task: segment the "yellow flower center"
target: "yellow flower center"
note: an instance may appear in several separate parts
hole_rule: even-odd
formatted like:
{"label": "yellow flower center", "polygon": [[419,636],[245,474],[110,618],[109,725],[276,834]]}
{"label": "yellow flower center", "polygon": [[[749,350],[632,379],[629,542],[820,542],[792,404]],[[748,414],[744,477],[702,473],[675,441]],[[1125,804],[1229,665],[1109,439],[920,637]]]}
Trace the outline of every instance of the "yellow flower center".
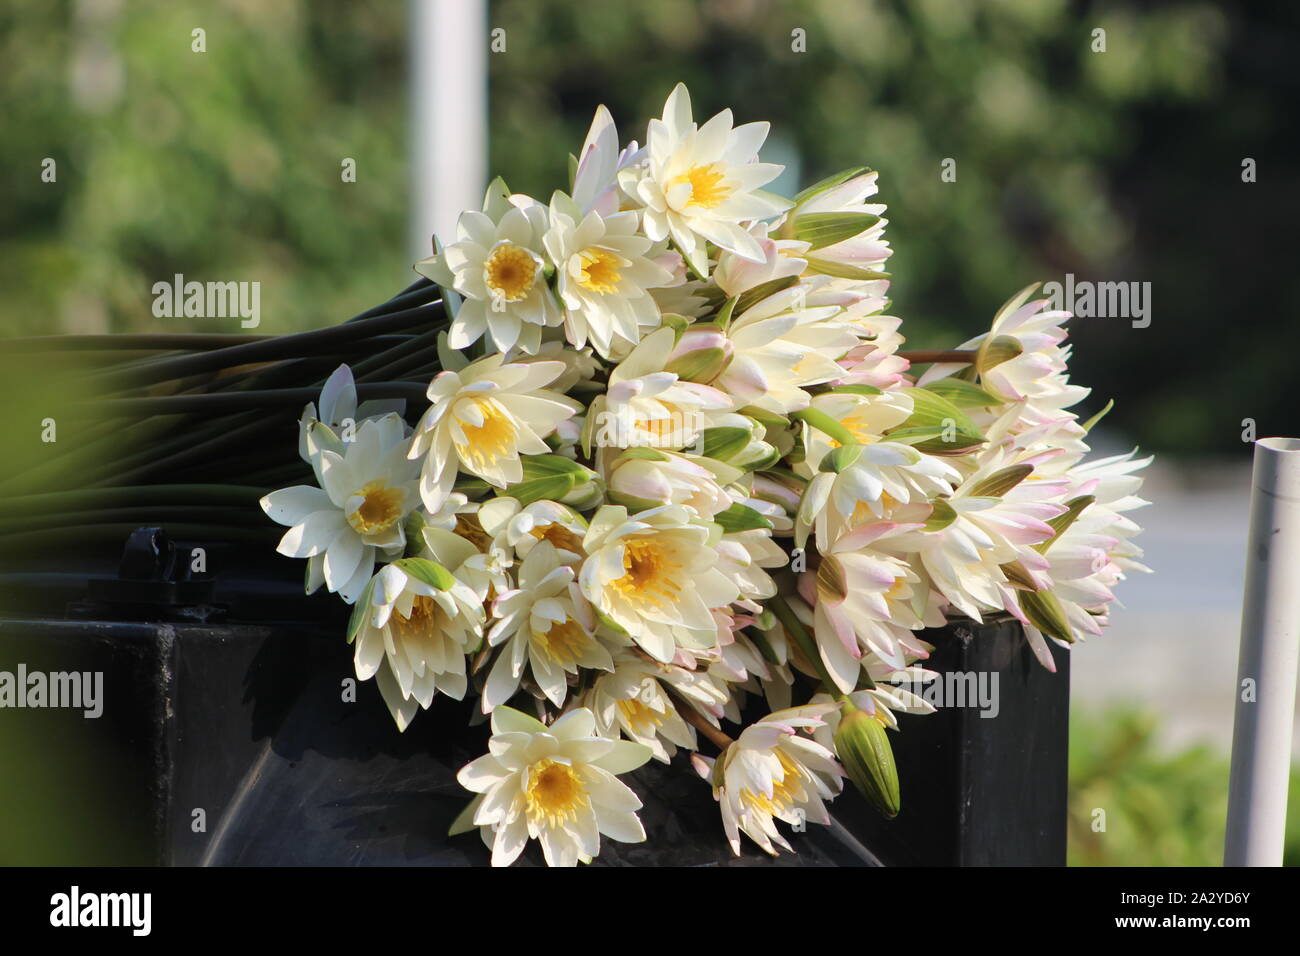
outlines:
{"label": "yellow flower center", "polygon": [[[849,525],[855,526],[877,518],[867,502],[859,500],[855,504],[849,519]],[[899,503],[886,492],[882,492],[879,501],[883,508],[888,509],[895,506]]]}
{"label": "yellow flower center", "polygon": [[525,248],[507,242],[496,245],[484,263],[484,281],[494,296],[508,302],[516,302],[526,297],[533,287],[537,274],[537,263],[533,255]]}
{"label": "yellow flower center", "polygon": [[551,523],[534,528],[530,532],[535,539],[548,541],[558,549],[568,551],[579,555],[583,554],[582,539],[567,527],[558,523]]}
{"label": "yellow flower center", "polygon": [[491,544],[492,539],[483,529],[476,515],[471,514],[467,515],[457,515],[453,532],[471,543],[481,552],[486,552]]}
{"label": "yellow flower center", "polygon": [[578,284],[589,290],[603,295],[616,292],[621,278],[620,267],[623,263],[619,256],[607,250],[594,246],[586,249],[578,254],[581,263]]}
{"label": "yellow flower center", "polygon": [[437,607],[431,596],[417,595],[413,601],[409,615],[405,616],[398,612],[394,612],[390,619],[391,629],[399,640],[404,641],[416,640],[432,635]]}
{"label": "yellow flower center", "polygon": [[457,415],[456,420],[465,435],[465,444],[457,443],[457,451],[461,458],[474,469],[481,470],[492,465],[501,458],[513,453],[518,435],[518,428],[509,414],[494,400],[488,399],[475,402],[483,422],[477,425]]}
{"label": "yellow flower center", "polygon": [[886,600],[902,600],[908,587],[908,580],[903,576],[899,576],[893,583],[884,593]]}
{"label": "yellow flower center", "polygon": [[547,631],[533,630],[532,652],[543,655],[566,669],[571,670],[575,668],[588,642],[588,635],[578,623],[571,618],[566,618],[565,622],[553,623]]}
{"label": "yellow flower center", "polygon": [[643,702],[639,696],[616,701],[616,706],[626,725],[639,735],[647,737],[651,736],[657,728],[663,726],[664,722],[663,715],[658,711]]}
{"label": "yellow flower center", "polygon": [[555,762],[549,759],[543,759],[530,767],[525,792],[525,807],[529,822],[536,826],[544,824],[551,829],[576,820],[578,811],[589,808],[590,801],[579,773],[570,765]]}
{"label": "yellow flower center", "polygon": [[715,162],[709,164],[692,166],[687,172],[675,178],[672,184],[687,183],[691,186],[691,196],[686,205],[711,209],[716,207],[732,193],[731,188],[723,184],[724,173]]}
{"label": "yellow flower center", "polygon": [[744,788],[739,792],[739,800],[744,807],[772,816],[778,816],[786,812],[805,797],[801,775],[796,765],[778,748],[775,752],[783,770],[781,779],[773,781],[773,791],[770,797],[760,791]]}
{"label": "yellow flower center", "polygon": [[626,574],[610,583],[624,598],[660,607],[677,599],[680,587],[675,575],[683,568],[681,564],[672,560],[660,543],[648,538],[628,540],[624,545],[623,566]]}
{"label": "yellow flower center", "polygon": [[[860,444],[869,444],[876,441],[877,437],[868,424],[860,417],[858,413],[854,412],[839,420],[840,424],[849,431]],[[833,448],[840,447],[841,443],[837,440],[831,439],[830,443]]]}
{"label": "yellow flower center", "polygon": [[363,501],[357,509],[347,516],[348,523],[359,534],[365,535],[383,532],[400,519],[406,492],[399,488],[386,487],[380,479],[367,484],[355,494],[363,496]]}

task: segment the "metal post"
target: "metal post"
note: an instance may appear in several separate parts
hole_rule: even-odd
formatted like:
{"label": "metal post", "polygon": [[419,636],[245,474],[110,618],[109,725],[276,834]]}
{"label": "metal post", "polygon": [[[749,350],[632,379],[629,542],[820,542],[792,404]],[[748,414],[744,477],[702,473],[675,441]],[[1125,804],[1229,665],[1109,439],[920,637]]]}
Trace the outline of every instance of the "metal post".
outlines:
{"label": "metal post", "polygon": [[435,233],[445,241],[453,241],[455,224],[461,210],[480,208],[486,183],[487,117],[487,53],[489,41],[485,0],[410,0],[410,78],[409,101],[411,138],[411,191],[410,254],[415,262],[432,252],[431,239]]}
{"label": "metal post", "polygon": [[1282,858],[1300,640],[1300,438],[1263,438],[1255,444],[1250,517],[1224,861],[1225,866],[1281,866]]}

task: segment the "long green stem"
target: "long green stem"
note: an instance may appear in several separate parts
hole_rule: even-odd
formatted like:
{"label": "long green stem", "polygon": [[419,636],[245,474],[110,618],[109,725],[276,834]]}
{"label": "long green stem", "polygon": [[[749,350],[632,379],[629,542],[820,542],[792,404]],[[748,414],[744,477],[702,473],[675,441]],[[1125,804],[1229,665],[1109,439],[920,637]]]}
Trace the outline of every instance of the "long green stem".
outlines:
{"label": "long green stem", "polygon": [[0,536],[44,529],[103,524],[163,524],[173,521],[188,523],[211,523],[223,526],[268,527],[268,519],[258,511],[241,506],[169,505],[138,504],[130,506],[113,508],[93,508],[75,511],[35,513],[20,517],[0,518]]}
{"label": "long green stem", "polygon": [[[51,545],[66,541],[77,543],[123,541],[140,526],[140,522],[124,522],[60,527],[0,536],[0,552],[7,550],[20,553],[27,549],[48,549]],[[265,529],[219,524],[199,524],[169,521],[160,523],[170,536],[177,538],[261,544],[273,544],[285,529],[269,526]]]}
{"label": "long green stem", "polygon": [[858,440],[847,427],[825,412],[814,408],[810,408],[792,413],[791,418],[801,420],[834,439],[843,446],[860,444]]}
{"label": "long green stem", "polygon": [[250,485],[186,483],[180,484],[138,485],[96,489],[82,489],[17,496],[0,500],[0,515],[29,514],[47,511],[73,511],[97,508],[108,508],[142,504],[165,505],[218,505],[252,507],[270,488]]}
{"label": "long green stem", "polygon": [[442,315],[441,302],[350,323],[299,333],[272,337],[261,341],[198,353],[163,359],[127,370],[111,370],[91,375],[88,380],[92,386],[103,389],[135,387],[233,366],[317,354],[325,350],[377,334],[437,321]]}
{"label": "long green stem", "polygon": [[31,336],[5,340],[5,349],[10,352],[114,351],[125,350],[153,353],[172,351],[191,351],[217,349],[263,341],[272,336],[261,334],[213,333],[175,333],[167,334],[145,333],[114,333],[104,334]]}
{"label": "long green stem", "polygon": [[[297,409],[319,397],[319,389],[310,387],[126,398],[104,399],[72,406],[70,410],[76,417],[133,417],[182,414],[218,414],[288,405]],[[357,390],[359,399],[388,398],[403,398],[416,402],[424,400],[427,386],[417,382],[382,382],[359,384]]]}

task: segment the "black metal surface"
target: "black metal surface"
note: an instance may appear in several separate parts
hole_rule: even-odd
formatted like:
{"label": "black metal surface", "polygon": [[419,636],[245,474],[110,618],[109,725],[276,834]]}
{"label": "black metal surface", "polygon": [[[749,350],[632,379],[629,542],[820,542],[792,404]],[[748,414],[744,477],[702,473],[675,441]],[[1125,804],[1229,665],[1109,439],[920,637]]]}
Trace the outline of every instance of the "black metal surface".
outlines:
{"label": "black metal surface", "polygon": [[[0,668],[99,671],[105,675],[105,715],[96,721],[66,710],[23,711],[23,733],[63,743],[47,757],[84,789],[92,832],[113,831],[120,839],[66,849],[56,863],[482,865],[490,856],[476,833],[448,839],[447,827],[470,796],[454,781],[458,767],[485,751],[486,725],[470,726],[471,705],[441,698],[399,735],[372,682],[358,684],[354,701],[344,699],[352,652],[342,639],[346,608],[329,596],[302,597],[294,563],[277,560],[217,576],[209,618],[194,621],[184,607],[85,601],[86,575],[9,575],[0,580],[0,591],[12,597],[19,581],[24,613],[0,620]],[[651,764],[625,777],[643,799],[648,843],[629,846],[606,841],[597,863],[608,865],[909,865],[1059,864],[1064,862],[1068,696],[1068,656],[1059,652],[1057,675],[1035,664],[1015,624],[955,626],[925,635],[937,646],[932,668],[998,672],[1000,714],[990,720],[971,707],[900,719],[902,734],[890,734],[899,766],[904,810],[886,822],[850,789],[832,805],[836,825],[787,834],[797,853],[772,861],[748,841],[739,860],[731,855],[709,787],[680,759],[670,766]],[[153,620],[60,620],[50,606],[63,600],[75,614],[133,612]],[[541,862],[534,846],[521,861]]]}
{"label": "black metal surface", "polygon": [[886,865],[959,866],[1012,865],[1064,865],[1066,856],[1069,701],[1069,652],[1052,645],[1057,673],[1048,672],[1033,658],[1017,622],[1009,621],[981,625],[957,624],[925,635],[937,649],[924,666],[942,673],[998,674],[998,716],[984,718],[977,707],[948,707],[927,715],[899,715],[899,732],[891,735],[899,773],[903,809],[894,820],[885,820],[859,804],[840,808],[845,821]]}

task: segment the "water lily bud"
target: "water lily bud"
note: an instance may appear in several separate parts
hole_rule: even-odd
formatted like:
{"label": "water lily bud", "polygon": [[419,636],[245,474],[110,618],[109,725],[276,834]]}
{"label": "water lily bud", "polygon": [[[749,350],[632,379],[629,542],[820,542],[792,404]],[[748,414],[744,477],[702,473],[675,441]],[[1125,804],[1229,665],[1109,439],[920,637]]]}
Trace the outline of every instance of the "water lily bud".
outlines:
{"label": "water lily bud", "polygon": [[641,458],[623,456],[609,470],[608,493],[610,500],[627,508],[633,512],[668,504],[672,493],[672,487],[662,462]]}
{"label": "water lily bud", "polygon": [[797,489],[774,479],[765,474],[756,474],[753,479],[752,493],[756,498],[782,506],[788,514],[793,515],[797,513],[801,497],[801,488]]}
{"label": "water lily bud", "polygon": [[635,449],[619,458],[609,470],[608,495],[611,501],[622,505],[635,512],[667,504],[688,505],[702,515],[711,516],[730,507],[733,502],[720,486],[712,472],[681,455],[653,450]]}
{"label": "water lily bud", "polygon": [[576,485],[573,490],[558,498],[559,502],[579,511],[585,511],[595,507],[604,502],[604,491],[601,483],[597,477],[593,476]]}
{"label": "water lily bud", "polygon": [[840,721],[833,738],[836,753],[852,781],[865,798],[887,818],[894,818],[901,808],[900,791],[897,770],[885,727],[879,720],[845,700],[842,705]]}
{"label": "water lily bud", "polygon": [[715,327],[687,328],[667,360],[665,370],[676,374],[681,380],[707,384],[723,372],[732,359],[733,347],[726,335]]}

